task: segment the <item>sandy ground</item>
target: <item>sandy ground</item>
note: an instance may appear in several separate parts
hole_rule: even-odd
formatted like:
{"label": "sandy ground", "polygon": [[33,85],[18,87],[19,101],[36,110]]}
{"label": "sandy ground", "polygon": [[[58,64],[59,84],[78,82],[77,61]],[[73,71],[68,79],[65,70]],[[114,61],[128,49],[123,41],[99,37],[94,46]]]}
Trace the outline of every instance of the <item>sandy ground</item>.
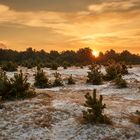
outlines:
{"label": "sandy ground", "polygon": [[[37,95],[36,97],[31,99],[18,101],[6,102],[3,104],[4,108],[0,110],[0,140],[140,140],[140,126],[132,122],[132,118],[136,116],[135,114],[136,110],[140,110],[140,91],[138,87],[140,86],[140,66],[129,69],[129,74],[123,77],[128,81],[128,88],[122,89],[117,89],[112,83],[106,82],[99,86],[89,85],[85,84],[88,68],[86,67],[82,69],[80,68],[72,67],[65,70],[59,68],[58,72],[62,73],[62,77],[66,83],[66,79],[71,73],[76,81],[76,85],[69,86],[65,84],[65,87],[60,87],[48,89],[36,89]],[[85,108],[83,105],[85,100],[84,95],[88,92],[92,93],[92,89],[97,89],[97,95],[102,94],[107,107],[104,112],[112,120],[113,124],[111,125],[104,125],[100,124],[96,125],[88,124],[84,124],[80,121],[82,118],[82,112]],[[24,73],[28,74],[29,81],[33,85],[35,69],[20,68]],[[44,70],[51,80],[53,80],[53,73],[56,71],[53,71],[46,68]],[[7,72],[8,77],[12,77],[15,73]]]}

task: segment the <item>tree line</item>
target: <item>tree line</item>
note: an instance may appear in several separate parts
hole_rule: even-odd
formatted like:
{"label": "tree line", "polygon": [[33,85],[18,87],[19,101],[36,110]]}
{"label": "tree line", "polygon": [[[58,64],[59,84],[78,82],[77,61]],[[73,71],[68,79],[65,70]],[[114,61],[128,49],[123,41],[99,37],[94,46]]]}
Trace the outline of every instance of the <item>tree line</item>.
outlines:
{"label": "tree line", "polygon": [[127,64],[140,64],[140,55],[133,54],[126,50],[125,50],[120,53],[118,53],[113,50],[106,51],[105,53],[100,52],[98,57],[96,59],[96,57],[92,55],[92,49],[88,48],[82,48],[77,51],[69,50],[60,52],[53,50],[48,53],[43,50],[37,51],[31,48],[27,48],[26,51],[23,51],[19,52],[14,50],[6,49],[0,49],[0,64],[3,64],[10,61],[19,65],[30,67],[34,67],[35,66],[40,65],[40,67],[50,67],[50,65],[55,64],[59,65],[60,66],[68,66],[73,65],[80,66],[92,64],[94,62],[102,64],[104,64],[109,60],[111,59],[116,61],[117,62],[124,62]]}

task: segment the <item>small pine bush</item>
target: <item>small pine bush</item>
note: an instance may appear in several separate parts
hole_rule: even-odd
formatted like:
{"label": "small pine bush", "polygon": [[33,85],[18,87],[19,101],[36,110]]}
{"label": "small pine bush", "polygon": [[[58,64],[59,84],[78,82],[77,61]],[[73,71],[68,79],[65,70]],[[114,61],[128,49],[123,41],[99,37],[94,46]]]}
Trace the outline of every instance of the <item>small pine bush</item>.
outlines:
{"label": "small pine bush", "polygon": [[8,62],[2,65],[2,70],[10,72],[17,71],[17,66],[18,68],[17,64],[16,64],[12,62]]}
{"label": "small pine bush", "polygon": [[48,79],[43,71],[44,70],[41,70],[38,66],[37,71],[37,73],[35,75],[35,81],[34,86],[38,88],[49,88],[51,86]]}
{"label": "small pine bush", "polygon": [[76,84],[75,83],[75,82],[72,76],[72,74],[68,79],[68,85]]}
{"label": "small pine bush", "polygon": [[21,70],[19,74],[15,74],[13,78],[10,79],[12,87],[11,90],[10,95],[11,93],[12,98],[18,98],[16,99],[20,98],[24,99],[25,98],[31,97],[35,95],[35,92],[32,90],[30,90],[30,84],[26,81],[28,80],[27,76],[28,75],[24,76]]}
{"label": "small pine bush", "polygon": [[117,76],[120,72],[121,74],[121,70],[120,65],[116,65],[115,63],[113,63],[109,64],[106,68],[106,73],[107,73],[105,77],[106,77],[106,80],[114,80]]}
{"label": "small pine bush", "polygon": [[85,67],[82,65],[79,67],[82,69]]}
{"label": "small pine bush", "polygon": [[121,64],[121,74],[124,75],[128,74],[128,69],[126,65],[125,64]]}
{"label": "small pine bush", "polygon": [[53,70],[57,70],[59,66],[58,64],[53,62],[51,65],[51,69]]}
{"label": "small pine bush", "polygon": [[118,88],[126,88],[127,87],[127,83],[126,80],[123,79],[120,73],[115,80],[115,84],[116,84]]}
{"label": "small pine bush", "polygon": [[86,108],[87,106],[87,110],[85,111],[83,111],[83,117],[86,121],[92,123],[90,122],[97,123],[102,123],[111,124],[111,122],[109,118],[105,115],[103,114],[103,110],[107,107],[105,106],[107,105],[103,104],[102,100],[103,102],[103,97],[101,94],[98,100],[96,96],[96,91],[94,88],[92,96],[88,93],[85,95],[86,101],[84,105]]}
{"label": "small pine bush", "polygon": [[29,69],[32,69],[34,66],[32,64],[28,64],[25,66]]}
{"label": "small pine bush", "polygon": [[28,81],[27,76],[23,76],[23,74],[21,70],[19,74],[15,74],[14,77],[9,80],[7,77],[5,72],[0,72],[0,95],[2,98],[2,100],[20,99],[31,97],[35,95],[35,92],[32,90],[30,90],[30,85],[27,81],[27,79]]}
{"label": "small pine bush", "polygon": [[128,68],[132,69],[134,67],[131,65],[129,65]]}
{"label": "small pine bush", "polygon": [[63,66],[64,69],[67,69],[67,66]]}
{"label": "small pine bush", "polygon": [[24,67],[28,67],[26,68],[31,69],[36,66],[40,64],[41,63],[33,62],[33,60],[29,60],[27,61],[23,61],[21,65]]}
{"label": "small pine bush", "polygon": [[1,110],[4,106],[2,104],[2,96],[0,96],[0,108]]}
{"label": "small pine bush", "polygon": [[10,94],[12,86],[10,80],[7,78],[6,73],[7,72],[0,71],[0,95],[2,100],[9,99],[11,95]]}
{"label": "small pine bush", "polygon": [[69,67],[70,65],[68,62],[64,61],[63,64],[63,68],[66,69],[67,69],[68,65]]}
{"label": "small pine bush", "polygon": [[94,85],[98,85],[102,84],[102,74],[100,68],[101,67],[95,64],[94,64],[89,67],[90,71],[89,73],[88,71],[88,77],[87,75],[88,78],[87,83],[90,83]]}
{"label": "small pine bush", "polygon": [[53,83],[53,87],[63,86],[63,81],[61,77],[61,74],[56,72],[55,74],[54,72],[54,75],[55,79]]}
{"label": "small pine bush", "polygon": [[126,65],[122,63],[123,64],[119,63],[115,62],[116,61],[112,61],[108,63],[105,70],[106,70],[106,74],[107,73],[104,77],[105,80],[114,80],[119,74],[123,75],[128,74],[128,70]]}

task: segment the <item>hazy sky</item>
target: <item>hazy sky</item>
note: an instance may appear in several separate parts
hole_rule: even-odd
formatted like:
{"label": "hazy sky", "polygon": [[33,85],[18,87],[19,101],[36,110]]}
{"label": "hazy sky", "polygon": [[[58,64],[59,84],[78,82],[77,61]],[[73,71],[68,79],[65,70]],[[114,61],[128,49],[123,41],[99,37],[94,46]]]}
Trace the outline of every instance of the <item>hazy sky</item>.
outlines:
{"label": "hazy sky", "polygon": [[32,47],[36,49],[45,49],[46,51],[53,50],[63,50],[72,49],[76,50],[83,47],[90,47],[95,50],[104,51],[108,49],[115,49],[116,51],[120,51],[126,49],[131,51],[135,53],[140,53],[140,0],[0,0],[0,48],[9,48],[19,50],[24,50],[28,47]]}

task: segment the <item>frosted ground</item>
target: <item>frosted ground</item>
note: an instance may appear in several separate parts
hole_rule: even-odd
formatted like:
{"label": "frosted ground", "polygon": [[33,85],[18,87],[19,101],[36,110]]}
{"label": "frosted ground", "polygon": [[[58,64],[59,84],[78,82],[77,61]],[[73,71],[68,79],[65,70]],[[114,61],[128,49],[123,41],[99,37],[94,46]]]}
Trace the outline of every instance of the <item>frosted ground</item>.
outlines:
{"label": "frosted ground", "polygon": [[[129,70],[129,74],[123,77],[128,81],[128,88],[122,89],[117,89],[111,82],[106,82],[99,86],[89,85],[85,84],[88,68],[84,67],[83,69],[74,67],[69,68],[65,70],[62,68],[57,69],[62,75],[62,77],[66,84],[66,79],[72,74],[74,79],[76,80],[76,85],[74,85],[54,88],[48,89],[35,89],[37,93],[36,97],[31,99],[20,101],[13,101],[4,103],[4,108],[0,110],[0,140],[140,140],[140,126],[135,124],[132,119],[138,116],[135,115],[136,110],[140,110],[140,67],[136,66]],[[82,110],[86,109],[83,107],[84,100],[85,102],[84,96],[87,92],[91,92],[96,87],[98,95],[102,94],[107,107],[104,113],[108,115],[112,121],[113,125],[99,125],[84,124],[80,121],[82,117]],[[19,68],[19,70],[22,69],[28,76],[30,84],[33,84],[34,78],[35,69]],[[53,80],[53,75],[54,71],[44,68],[44,70],[51,80]],[[8,77],[12,77],[15,73],[7,72]],[[104,69],[101,70],[104,72]]]}

